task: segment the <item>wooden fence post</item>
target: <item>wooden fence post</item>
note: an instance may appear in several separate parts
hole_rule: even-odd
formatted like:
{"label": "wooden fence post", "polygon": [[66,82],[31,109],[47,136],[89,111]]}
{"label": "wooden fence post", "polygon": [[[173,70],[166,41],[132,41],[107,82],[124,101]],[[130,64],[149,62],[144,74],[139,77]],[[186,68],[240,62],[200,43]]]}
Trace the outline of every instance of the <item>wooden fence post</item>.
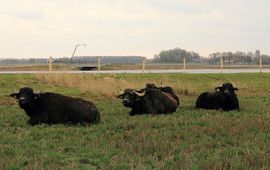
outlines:
{"label": "wooden fence post", "polygon": [[146,58],[144,56],[142,66],[142,71],[144,75],[145,72],[145,66]]}
{"label": "wooden fence post", "polygon": [[183,72],[186,72],[186,58],[184,56],[183,61]]}
{"label": "wooden fence post", "polygon": [[52,70],[52,57],[50,55],[49,60],[49,71],[51,74]]}
{"label": "wooden fence post", "polygon": [[223,57],[220,57],[220,65],[221,73],[223,73]]}
{"label": "wooden fence post", "polygon": [[259,65],[260,69],[260,74],[262,71],[262,57],[260,55],[260,67]]}
{"label": "wooden fence post", "polygon": [[100,67],[101,64],[100,61],[100,57],[98,57],[98,71],[99,75],[100,73],[101,67],[100,69],[101,65]]}

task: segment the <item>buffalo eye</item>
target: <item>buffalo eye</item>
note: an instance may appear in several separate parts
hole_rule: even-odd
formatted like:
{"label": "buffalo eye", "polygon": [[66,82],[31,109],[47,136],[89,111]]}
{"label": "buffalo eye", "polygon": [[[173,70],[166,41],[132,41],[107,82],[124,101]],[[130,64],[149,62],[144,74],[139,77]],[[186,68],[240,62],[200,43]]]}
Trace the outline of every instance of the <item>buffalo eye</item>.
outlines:
{"label": "buffalo eye", "polygon": [[140,101],[141,99],[141,97],[140,96],[136,96],[135,99],[135,101]]}

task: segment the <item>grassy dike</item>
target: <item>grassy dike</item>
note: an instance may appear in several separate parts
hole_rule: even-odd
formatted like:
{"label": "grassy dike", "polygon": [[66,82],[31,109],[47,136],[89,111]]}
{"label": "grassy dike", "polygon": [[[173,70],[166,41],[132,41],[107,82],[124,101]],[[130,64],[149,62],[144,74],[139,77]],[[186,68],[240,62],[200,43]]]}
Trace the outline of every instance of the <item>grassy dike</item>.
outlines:
{"label": "grassy dike", "polygon": [[[261,74],[149,74],[141,75],[137,74],[97,75],[79,74],[67,75],[63,74],[41,75],[0,75],[0,169],[133,169],[247,169],[269,169],[270,163],[270,74]],[[44,125],[30,126],[25,122],[29,119],[24,112],[13,99],[7,96],[23,86],[30,86],[37,92],[55,92],[76,97],[80,97],[94,102],[101,113],[101,123],[87,127],[76,125]],[[128,116],[129,109],[123,107],[120,101],[114,97],[128,87],[140,89],[147,83],[160,83],[174,88],[180,99],[180,106],[175,114],[154,116],[148,115],[136,116],[132,117]],[[241,110],[228,112],[199,110],[193,108],[197,96],[204,91],[210,91],[224,82],[231,82],[239,88],[238,95]]]}

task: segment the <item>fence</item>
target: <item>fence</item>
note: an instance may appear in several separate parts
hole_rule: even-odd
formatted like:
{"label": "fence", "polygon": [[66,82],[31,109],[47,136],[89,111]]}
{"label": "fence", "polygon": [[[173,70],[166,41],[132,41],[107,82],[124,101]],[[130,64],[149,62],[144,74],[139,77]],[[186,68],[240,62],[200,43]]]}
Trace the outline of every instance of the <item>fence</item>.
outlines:
{"label": "fence", "polygon": [[64,64],[54,62],[56,61],[51,57],[49,57],[47,66],[43,64],[41,65],[16,66],[12,65],[8,66],[0,66],[0,71],[9,71],[14,69],[14,67],[16,71],[46,71],[50,72],[63,71],[75,71],[79,72],[79,70],[87,71],[97,73],[101,73],[105,71],[108,72],[111,70],[122,70],[122,72],[146,73],[153,72],[181,72],[185,73],[196,72],[213,72],[218,73],[229,72],[233,72],[232,70],[238,70],[234,72],[269,72],[270,72],[270,65],[264,65],[262,58],[261,57],[258,64],[228,64],[224,62],[223,58],[220,58],[219,63],[211,64],[199,62],[187,62],[184,58],[182,62],[174,63],[155,63],[151,60],[147,59],[143,57],[137,58],[123,62],[119,63],[113,61],[111,65],[110,62],[104,62],[104,59],[97,57],[93,61],[91,58],[91,62],[86,63],[82,63],[77,62]]}
{"label": "fence", "polygon": [[[133,64],[133,67],[127,69],[127,67],[122,67],[119,65],[127,65],[130,63],[122,63],[117,65],[119,70],[137,70],[138,73],[141,65],[141,73],[146,73],[146,69],[153,70],[170,70],[173,72],[183,72],[183,73],[187,72],[187,69],[193,70],[200,70],[207,69],[216,70],[214,71],[220,70],[220,74],[224,72],[224,69],[228,69],[232,70],[233,69],[237,69],[241,71],[240,69],[245,69],[247,73],[247,69],[253,69],[252,73],[253,72],[263,72],[263,63],[262,58],[260,58],[259,63],[259,65],[253,64],[245,65],[233,64],[225,65],[224,62],[223,58],[220,58],[220,60],[219,65],[212,64],[198,63],[193,63],[195,62],[190,63],[186,63],[185,57],[182,63],[173,63],[168,64],[160,63],[156,63],[148,62],[150,61],[145,58],[141,58],[141,63]],[[97,63],[96,67],[98,71],[98,73],[101,73],[101,69],[102,65],[101,60],[100,58],[97,58]],[[49,68],[50,72],[52,67],[52,62],[49,62]],[[270,69],[270,65],[265,65],[266,69]],[[93,62],[91,66],[95,65]],[[106,70],[110,70],[109,68]],[[96,68],[94,67],[93,67],[91,68]],[[112,69],[115,70],[115,68]]]}

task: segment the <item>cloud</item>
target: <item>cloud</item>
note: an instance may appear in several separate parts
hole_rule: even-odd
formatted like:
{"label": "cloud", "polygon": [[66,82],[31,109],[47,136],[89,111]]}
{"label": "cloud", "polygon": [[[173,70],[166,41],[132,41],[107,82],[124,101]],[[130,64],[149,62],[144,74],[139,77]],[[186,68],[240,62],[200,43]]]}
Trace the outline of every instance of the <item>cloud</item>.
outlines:
{"label": "cloud", "polygon": [[38,11],[19,11],[13,12],[13,11],[11,12],[1,12],[2,15],[6,15],[12,17],[16,19],[27,20],[38,20],[42,19],[43,15],[44,14]]}
{"label": "cloud", "polygon": [[80,49],[81,55],[140,55],[152,57],[155,54],[164,49],[178,47],[201,52],[206,55],[214,51],[221,50],[227,50],[239,48],[245,51],[256,49],[261,47],[263,51],[270,52],[265,44],[269,44],[269,37],[270,21],[267,20],[270,16],[268,8],[270,1],[262,0],[254,1],[246,0],[233,1],[209,0],[135,0],[63,0],[0,0],[0,26],[1,38],[6,42],[1,48],[0,53],[0,57],[9,56],[46,56],[50,55],[61,56],[69,56],[76,43],[87,43],[88,47]]}

